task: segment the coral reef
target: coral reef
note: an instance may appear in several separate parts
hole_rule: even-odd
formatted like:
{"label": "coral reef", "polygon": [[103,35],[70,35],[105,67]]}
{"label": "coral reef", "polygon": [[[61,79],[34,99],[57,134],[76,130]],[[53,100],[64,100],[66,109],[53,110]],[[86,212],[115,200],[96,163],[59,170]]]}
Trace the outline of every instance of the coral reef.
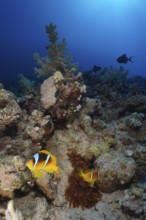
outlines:
{"label": "coral reef", "polygon": [[[13,88],[15,95],[11,92],[7,90],[0,83],[0,220],[26,219],[45,220],[49,219],[54,220],[66,219],[103,220],[108,219],[137,220],[146,218],[146,99],[145,80],[137,78],[131,79],[127,77],[128,71],[121,67],[118,69],[111,67],[106,67],[94,74],[92,70],[84,73],[77,73],[77,69],[71,63],[70,57],[65,55],[66,49],[66,40],[58,41],[58,35],[55,25],[51,24],[46,26],[46,31],[50,43],[47,48],[48,55],[42,59],[38,54],[35,54],[38,66],[36,69],[38,76],[45,76],[46,78],[39,81],[38,85],[24,76],[19,74],[19,88]],[[26,165],[30,159],[41,150],[47,150],[54,155],[61,172],[57,176],[44,171],[43,177],[35,178]],[[45,167],[50,157],[47,156],[43,166]],[[96,172],[96,178],[92,182],[93,172]],[[39,160],[35,155],[35,165]],[[86,177],[80,174],[88,174]]]}

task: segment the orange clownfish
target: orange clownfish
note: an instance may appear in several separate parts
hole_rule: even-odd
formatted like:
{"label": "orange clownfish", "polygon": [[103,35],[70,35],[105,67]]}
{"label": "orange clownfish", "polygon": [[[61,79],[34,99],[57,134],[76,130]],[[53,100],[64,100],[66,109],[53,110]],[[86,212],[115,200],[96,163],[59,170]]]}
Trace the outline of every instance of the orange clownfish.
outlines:
{"label": "orange clownfish", "polygon": [[83,178],[83,180],[90,184],[92,187],[96,181],[98,177],[98,173],[97,170],[90,170],[84,171],[81,169],[80,168],[79,175],[79,176]]}
{"label": "orange clownfish", "polygon": [[46,150],[42,150],[38,152],[39,153],[34,154],[33,158],[32,158],[27,162],[26,166],[30,169],[34,176],[34,177],[39,178],[43,177],[43,173],[44,171],[48,173],[58,173],[60,172],[60,168],[56,165],[57,161],[55,156]]}

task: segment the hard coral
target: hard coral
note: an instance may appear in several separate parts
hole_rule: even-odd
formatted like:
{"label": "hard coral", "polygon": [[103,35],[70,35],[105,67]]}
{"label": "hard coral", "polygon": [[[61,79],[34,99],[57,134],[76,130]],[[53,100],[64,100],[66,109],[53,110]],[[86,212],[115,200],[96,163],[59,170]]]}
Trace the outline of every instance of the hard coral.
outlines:
{"label": "hard coral", "polygon": [[94,160],[90,160],[90,161],[76,153],[75,151],[70,151],[68,154],[70,161],[74,169],[73,171],[69,177],[68,182],[69,183],[65,191],[65,198],[69,201],[69,205],[74,207],[81,207],[82,209],[86,208],[90,208],[94,206],[101,198],[101,194],[99,191],[98,185],[95,184],[94,187],[92,187],[79,176],[79,169],[81,168],[84,170],[91,168],[93,165]]}

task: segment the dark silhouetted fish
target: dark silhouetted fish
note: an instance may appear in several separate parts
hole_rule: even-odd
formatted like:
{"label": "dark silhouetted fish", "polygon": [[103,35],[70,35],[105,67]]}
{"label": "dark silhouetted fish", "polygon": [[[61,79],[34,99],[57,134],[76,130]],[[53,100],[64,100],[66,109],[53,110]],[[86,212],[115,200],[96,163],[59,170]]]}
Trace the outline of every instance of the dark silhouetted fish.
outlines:
{"label": "dark silhouetted fish", "polygon": [[94,65],[92,71],[96,73],[97,72],[102,68],[99,66]]}
{"label": "dark silhouetted fish", "polygon": [[132,56],[128,58],[126,54],[123,54],[123,55],[117,58],[117,62],[120,63],[128,64],[127,63],[128,61],[133,62],[132,60],[133,56]]}

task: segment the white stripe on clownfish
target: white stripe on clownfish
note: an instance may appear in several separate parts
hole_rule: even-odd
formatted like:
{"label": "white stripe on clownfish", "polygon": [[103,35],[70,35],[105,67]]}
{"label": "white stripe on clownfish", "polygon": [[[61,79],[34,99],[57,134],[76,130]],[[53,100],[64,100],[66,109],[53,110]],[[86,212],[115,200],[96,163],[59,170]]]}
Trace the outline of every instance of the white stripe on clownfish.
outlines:
{"label": "white stripe on clownfish", "polygon": [[90,175],[90,182],[93,178],[93,172],[91,172]]}
{"label": "white stripe on clownfish", "polygon": [[39,153],[37,153],[33,156],[35,161],[33,168],[35,168],[39,160]]}
{"label": "white stripe on clownfish", "polygon": [[47,164],[50,158],[50,155],[47,155],[47,157],[45,163],[42,168],[44,168]]}

